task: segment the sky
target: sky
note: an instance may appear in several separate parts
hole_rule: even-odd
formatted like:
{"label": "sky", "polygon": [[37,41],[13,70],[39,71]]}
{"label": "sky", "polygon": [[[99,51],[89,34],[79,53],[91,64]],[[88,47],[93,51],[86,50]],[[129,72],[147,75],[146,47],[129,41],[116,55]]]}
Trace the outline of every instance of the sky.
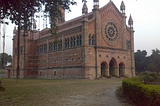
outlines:
{"label": "sky", "polygon": [[[128,19],[130,15],[131,14],[133,21],[133,26],[135,31],[134,36],[134,49],[135,53],[138,49],[142,50],[146,50],[148,54],[146,55],[150,55],[151,54],[153,49],[157,49],[156,48],[160,50],[160,0],[123,0],[126,7],[125,10],[126,8],[125,12],[127,17],[126,22],[128,25]],[[82,0],[75,0],[77,3],[77,5],[71,6],[71,12],[68,13],[66,10],[65,14],[65,20],[67,21],[82,15],[82,7],[83,5]],[[5,48],[5,52],[11,55],[12,55],[12,46],[13,30],[15,25],[11,24],[10,23],[7,27],[6,25],[6,33]],[[88,12],[91,12],[93,8],[93,0],[87,0]],[[99,0],[99,6],[100,8],[107,4],[110,0]],[[122,0],[112,0],[113,2],[120,11],[120,7]],[[4,51],[3,50],[2,47],[3,41],[2,37],[1,38],[0,52]],[[3,25],[1,25],[1,37],[3,34]],[[41,29],[43,29],[43,25],[41,25]]]}

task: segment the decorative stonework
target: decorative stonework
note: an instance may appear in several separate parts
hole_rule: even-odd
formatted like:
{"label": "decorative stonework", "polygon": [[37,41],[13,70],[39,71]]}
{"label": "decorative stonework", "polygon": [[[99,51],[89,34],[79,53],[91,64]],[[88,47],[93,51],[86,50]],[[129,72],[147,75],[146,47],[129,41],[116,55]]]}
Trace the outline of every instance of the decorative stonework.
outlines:
{"label": "decorative stonework", "polygon": [[102,31],[103,33],[103,37],[104,39],[109,45],[114,46],[118,43],[118,35],[119,35],[117,26],[116,25],[116,24],[110,21],[108,22],[104,22]]}
{"label": "decorative stonework", "polygon": [[121,20],[122,22],[122,19],[115,9],[111,8],[109,8],[109,9],[105,11],[101,14],[101,18],[105,17],[105,16],[111,12],[113,12],[120,22]]}

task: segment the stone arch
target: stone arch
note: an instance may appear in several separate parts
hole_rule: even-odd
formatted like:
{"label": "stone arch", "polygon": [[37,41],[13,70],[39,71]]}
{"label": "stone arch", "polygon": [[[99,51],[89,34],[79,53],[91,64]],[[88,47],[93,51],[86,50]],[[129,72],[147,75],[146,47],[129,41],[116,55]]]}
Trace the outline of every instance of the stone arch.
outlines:
{"label": "stone arch", "polygon": [[108,76],[108,65],[105,61],[101,63],[101,76],[105,77]]}
{"label": "stone arch", "polygon": [[113,58],[110,60],[109,67],[109,75],[112,76],[118,76],[120,74],[118,73],[117,72],[117,62],[115,58]]}
{"label": "stone arch", "polygon": [[124,76],[125,74],[125,65],[122,61],[119,65],[119,74],[120,76]]}

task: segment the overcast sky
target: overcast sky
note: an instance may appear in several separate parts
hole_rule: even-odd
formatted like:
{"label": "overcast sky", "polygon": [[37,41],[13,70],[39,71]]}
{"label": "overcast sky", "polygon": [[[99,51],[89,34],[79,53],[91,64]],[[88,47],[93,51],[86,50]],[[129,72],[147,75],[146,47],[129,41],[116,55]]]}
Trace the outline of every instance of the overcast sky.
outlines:
{"label": "overcast sky", "polygon": [[[149,56],[151,53],[152,49],[156,49],[156,48],[160,50],[160,0],[123,0],[125,4],[126,8],[127,23],[128,25],[128,19],[131,13],[134,24],[134,28],[135,32],[134,37],[134,43],[135,51],[139,50],[137,49],[143,50],[147,50]],[[66,17],[65,20],[67,21],[71,19],[75,18],[81,15],[82,15],[82,9],[83,3],[82,5],[82,0],[74,0],[77,1],[77,5],[73,6],[71,6],[71,11],[73,12],[66,12],[65,17]],[[10,24],[9,26],[6,26],[6,36],[7,34],[6,41],[5,52],[9,54],[12,54],[12,41],[14,25]],[[91,12],[93,8],[93,0],[87,0],[88,12]],[[99,4],[100,8],[107,4],[110,0],[99,0]],[[122,0],[112,0],[113,2],[117,7],[120,11],[120,7]],[[2,52],[2,36],[1,39],[1,45],[0,52]],[[1,31],[1,34],[3,34],[3,31]],[[1,28],[3,28],[3,27],[1,24]]]}

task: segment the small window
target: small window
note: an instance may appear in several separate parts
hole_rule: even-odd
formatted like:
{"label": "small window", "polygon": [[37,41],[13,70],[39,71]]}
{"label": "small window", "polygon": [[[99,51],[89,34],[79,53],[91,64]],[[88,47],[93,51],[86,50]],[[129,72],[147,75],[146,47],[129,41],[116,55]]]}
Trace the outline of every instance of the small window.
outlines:
{"label": "small window", "polygon": [[56,63],[56,60],[54,60],[54,63]]}
{"label": "small window", "polygon": [[131,49],[131,42],[129,41],[127,41],[127,49]]}
{"label": "small window", "polygon": [[55,72],[54,70],[54,76],[58,75],[57,74],[56,70]]}
{"label": "small window", "polygon": [[72,62],[74,59],[75,58],[72,58]]}
{"label": "small window", "polygon": [[42,76],[42,72],[40,72],[40,76]]}

